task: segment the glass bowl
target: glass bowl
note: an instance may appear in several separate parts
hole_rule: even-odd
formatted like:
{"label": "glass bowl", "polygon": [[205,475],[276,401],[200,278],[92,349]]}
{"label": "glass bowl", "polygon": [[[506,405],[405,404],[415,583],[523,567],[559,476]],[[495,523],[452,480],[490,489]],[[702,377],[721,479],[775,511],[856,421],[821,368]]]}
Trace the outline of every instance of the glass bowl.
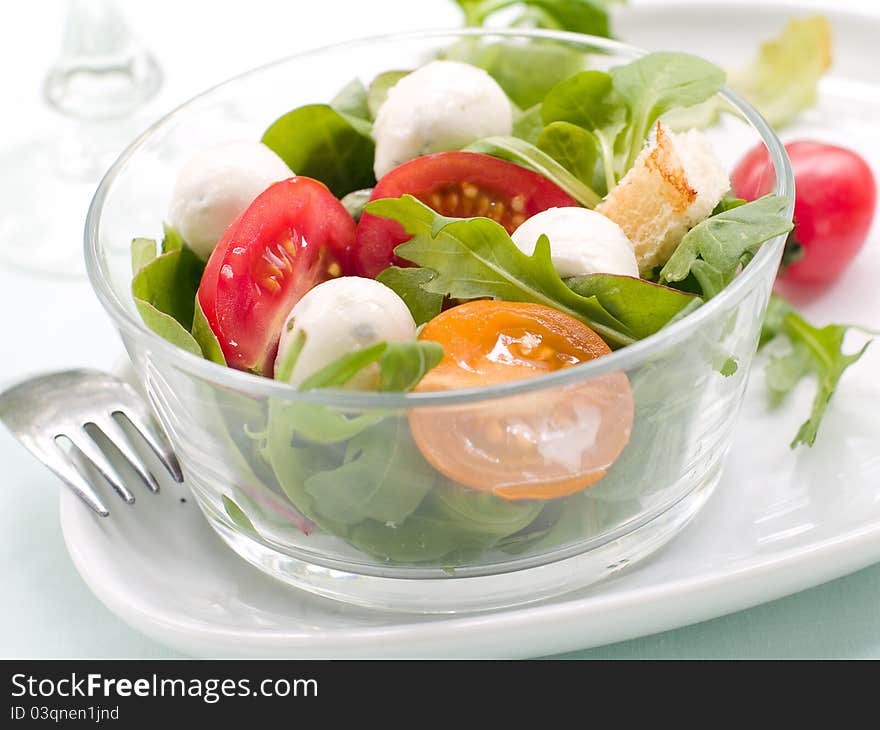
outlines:
{"label": "glass bowl", "polygon": [[[525,50],[542,58],[541,65],[568,74],[587,60],[591,68],[606,68],[635,58],[643,52],[613,41],[562,32],[461,30],[405,34],[350,42],[294,56],[247,73],[211,89],[170,113],[136,140],[118,159],[98,188],[85,225],[85,254],[92,287],[118,328],[141,383],[180,460],[189,488],[212,527],[240,556],[272,576],[317,594],[356,604],[401,611],[469,612],[536,601],[590,584],[646,557],[679,532],[705,503],[717,481],[729,447],[783,245],[782,238],[767,243],[739,277],[722,294],[659,333],[601,359],[536,378],[469,390],[398,394],[338,390],[298,393],[291,386],[213,364],[172,346],[141,323],[130,293],[129,241],[137,236],[159,235],[177,170],[194,150],[233,139],[258,139],[271,121],[300,104],[326,102],[355,76],[366,83],[382,72],[416,67],[439,55],[479,57],[504,73],[530,73]],[[565,498],[511,501],[457,484],[433,470],[413,444],[409,424],[446,433],[476,421],[492,433],[492,458],[521,464],[525,482],[535,460],[577,475],[577,453],[589,448],[597,414],[589,395],[611,379],[628,379],[627,398],[607,407],[635,409],[630,441],[600,481]],[[777,193],[793,199],[793,180],[782,145],[757,112],[727,90],[722,95],[733,112],[709,133],[721,159],[731,167],[748,148],[763,141],[774,163]],[[304,422],[329,418],[352,438],[317,443]]]}

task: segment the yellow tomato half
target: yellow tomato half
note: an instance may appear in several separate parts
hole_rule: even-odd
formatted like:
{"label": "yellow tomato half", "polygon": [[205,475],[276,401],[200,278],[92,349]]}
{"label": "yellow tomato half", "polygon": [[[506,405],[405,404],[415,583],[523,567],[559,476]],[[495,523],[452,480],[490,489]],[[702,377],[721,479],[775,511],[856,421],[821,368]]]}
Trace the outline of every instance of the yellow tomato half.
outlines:
{"label": "yellow tomato half", "polygon": [[[634,415],[634,404],[628,377],[616,371],[577,383],[477,403],[414,410],[408,415],[412,434],[423,455],[437,470],[459,483],[509,499],[547,499],[565,496],[580,491],[601,479],[629,441]],[[440,343],[444,349],[444,359],[418,384],[416,391],[433,391],[477,387],[532,377],[583,363],[610,353],[607,344],[585,324],[554,309],[536,304],[479,300],[448,309],[425,325],[419,338]]]}

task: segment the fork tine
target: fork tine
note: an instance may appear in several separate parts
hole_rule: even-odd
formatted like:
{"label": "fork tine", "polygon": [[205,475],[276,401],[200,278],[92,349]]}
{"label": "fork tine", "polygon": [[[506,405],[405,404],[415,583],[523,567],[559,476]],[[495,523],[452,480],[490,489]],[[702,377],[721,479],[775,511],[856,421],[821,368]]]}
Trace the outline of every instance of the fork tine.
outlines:
{"label": "fork tine", "polygon": [[90,508],[101,517],[109,516],[109,511],[101,500],[90,482],[71,461],[68,456],[53,439],[51,448],[46,448],[33,443],[26,444],[30,450]]}
{"label": "fork tine", "polygon": [[175,455],[163,438],[156,434],[147,417],[143,417],[140,413],[133,412],[130,408],[126,407],[114,411],[125,417],[134,428],[147,443],[162,463],[171,476],[179,483],[183,483],[183,477],[180,465]]}
{"label": "fork tine", "polygon": [[159,484],[150,472],[137,452],[125,432],[112,416],[108,416],[93,420],[95,425],[121,454],[141,479],[147,488],[154,493],[159,492]]}
{"label": "fork tine", "polygon": [[71,441],[79,451],[98,471],[102,476],[126,502],[130,504],[135,501],[134,496],[126,486],[116,470],[100,447],[84,429],[81,428],[75,431],[62,434]]}

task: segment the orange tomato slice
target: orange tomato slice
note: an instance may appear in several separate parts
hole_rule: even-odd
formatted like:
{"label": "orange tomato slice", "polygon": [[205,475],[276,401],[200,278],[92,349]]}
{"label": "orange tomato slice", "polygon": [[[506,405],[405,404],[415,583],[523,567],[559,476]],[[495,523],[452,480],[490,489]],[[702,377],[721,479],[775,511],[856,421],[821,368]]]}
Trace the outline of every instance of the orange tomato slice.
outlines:
{"label": "orange tomato slice", "polygon": [[[601,479],[629,441],[634,415],[632,391],[626,375],[616,371],[577,383],[471,404],[424,408],[409,412],[409,423],[415,441],[427,461],[443,474],[464,485],[510,499],[549,499],[577,493]],[[418,385],[416,391],[433,391],[477,387],[532,377],[583,363],[610,353],[607,344],[590,328],[568,315],[541,305],[500,301],[477,300],[459,305],[440,314],[424,326],[419,339],[441,343],[445,357]]]}

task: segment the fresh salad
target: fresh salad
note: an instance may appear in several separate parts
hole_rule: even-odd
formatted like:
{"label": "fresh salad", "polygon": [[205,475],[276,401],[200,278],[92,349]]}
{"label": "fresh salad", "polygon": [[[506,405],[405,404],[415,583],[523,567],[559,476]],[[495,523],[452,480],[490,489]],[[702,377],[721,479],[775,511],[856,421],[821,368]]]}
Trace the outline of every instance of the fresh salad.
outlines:
{"label": "fresh salad", "polygon": [[[726,78],[722,68],[689,54],[660,51],[603,71],[589,67],[587,56],[565,66],[563,78],[523,82],[484,54],[457,47],[418,68],[387,71],[366,84],[354,80],[330,101],[296,108],[269,124],[261,140],[242,140],[194,152],[174,181],[162,244],[146,238],[133,241],[133,297],[144,322],[158,334],[197,356],[305,391],[326,388],[396,392],[477,389],[579,366],[653,335],[724,291],[767,241],[791,231],[787,200],[770,193],[767,155],[755,150],[730,179],[701,126]],[[614,372],[550,402],[526,401],[519,426],[504,431],[478,407],[466,415],[413,410],[408,417],[345,414],[310,403],[273,402],[245,428],[230,423],[230,436],[254,477],[223,500],[227,515],[244,530],[258,533],[267,504],[284,501],[283,514],[307,533],[316,526],[383,560],[452,563],[473,551],[499,546],[513,551],[548,540],[563,519],[565,500],[603,481],[634,436],[636,382]],[[574,457],[537,437],[541,415],[566,420],[566,428],[593,444]],[[764,340],[784,331],[795,343],[809,326],[779,299],[772,304]],[[811,444],[825,404],[850,357],[824,385],[830,387],[798,438]],[[807,278],[823,263],[819,253],[790,268]],[[842,332],[817,357],[842,362]],[[803,252],[819,234],[811,227],[798,244]],[[726,360],[717,365],[722,377],[737,366]],[[800,354],[798,379],[812,362]],[[460,3],[477,18],[480,3]],[[687,116],[704,120],[683,130]]]}

